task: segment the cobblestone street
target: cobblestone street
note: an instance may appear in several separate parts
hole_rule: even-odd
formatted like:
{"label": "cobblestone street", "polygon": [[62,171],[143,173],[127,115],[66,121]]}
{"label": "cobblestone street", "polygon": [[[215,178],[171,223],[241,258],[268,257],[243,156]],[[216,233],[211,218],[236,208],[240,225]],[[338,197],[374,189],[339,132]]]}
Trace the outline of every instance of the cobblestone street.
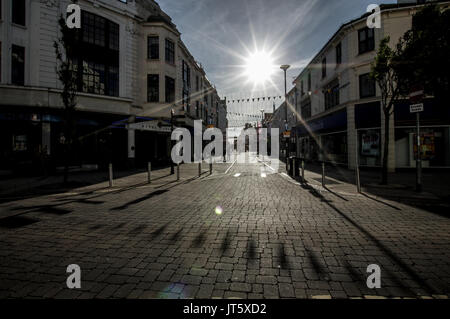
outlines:
{"label": "cobblestone street", "polygon": [[[200,179],[196,164],[181,165],[181,180],[169,174],[169,169],[156,170],[151,184],[147,184],[147,175],[143,173],[116,180],[113,188],[102,183],[60,194],[40,196],[0,204],[0,297],[55,298],[358,298],[404,297],[425,298],[448,298],[450,291],[450,219],[403,204],[350,192],[322,188],[316,180],[307,176],[308,183],[299,183],[287,176],[282,165],[276,174],[271,168],[272,163],[258,161],[253,164],[215,164],[211,175],[205,163]],[[81,268],[81,289],[67,289],[68,264],[78,264]],[[371,263],[381,267],[381,289],[369,289],[366,284],[368,274],[366,270]]]}

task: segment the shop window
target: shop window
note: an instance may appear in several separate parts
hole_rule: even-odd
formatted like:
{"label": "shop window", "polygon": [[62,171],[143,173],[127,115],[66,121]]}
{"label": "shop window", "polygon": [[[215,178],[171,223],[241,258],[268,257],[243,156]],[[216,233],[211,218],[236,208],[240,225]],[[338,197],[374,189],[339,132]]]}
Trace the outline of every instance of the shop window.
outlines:
{"label": "shop window", "polygon": [[147,102],[159,102],[159,75],[155,74],[149,74],[147,77]]}
{"label": "shop window", "polygon": [[165,42],[165,58],[166,62],[173,64],[175,64],[175,49],[174,42],[168,39],[166,39]]}
{"label": "shop window", "polygon": [[376,85],[375,81],[370,75],[370,73],[367,73],[359,76],[359,80],[360,98],[374,97],[376,94]]}
{"label": "shop window", "polygon": [[359,50],[359,54],[363,54],[364,53],[369,52],[375,49],[374,29],[365,27],[367,28],[360,29],[358,32]]}
{"label": "shop window", "polygon": [[11,80],[12,84],[19,85],[24,85],[25,61],[25,48],[20,46],[14,45],[12,45],[12,52],[11,75]]}
{"label": "shop window", "polygon": [[175,100],[175,81],[173,78],[166,76],[165,79],[165,102],[168,103],[173,103]]}
{"label": "shop window", "polygon": [[149,36],[148,39],[148,59],[156,60],[159,59],[159,37],[157,36]]}
{"label": "shop window", "polygon": [[12,2],[11,0],[12,8],[12,23],[23,26],[25,26],[26,12],[25,4],[25,0],[13,0]]}

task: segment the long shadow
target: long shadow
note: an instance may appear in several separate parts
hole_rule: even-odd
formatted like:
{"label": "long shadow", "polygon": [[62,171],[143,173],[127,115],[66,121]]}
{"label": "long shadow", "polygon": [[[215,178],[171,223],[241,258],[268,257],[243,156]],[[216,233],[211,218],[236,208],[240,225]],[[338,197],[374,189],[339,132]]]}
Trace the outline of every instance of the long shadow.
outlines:
{"label": "long shadow", "polygon": [[160,227],[151,233],[150,238],[150,240],[154,240],[155,239],[160,235],[161,235],[166,228],[167,228],[168,224],[168,223]]}
{"label": "long shadow", "polygon": [[[387,256],[404,270],[410,277],[410,278],[423,287],[431,294],[437,293],[437,290],[431,286],[424,280],[412,269],[400,259],[396,256],[394,252],[387,247],[376,238],[362,226],[358,224],[344,213],[337,208],[331,203],[327,201],[323,201],[331,208],[348,222],[376,244],[380,250],[382,250]],[[319,192],[318,195],[323,196]]]}
{"label": "long shadow", "polygon": [[278,260],[280,265],[282,269],[288,269],[289,267],[289,262],[287,257],[285,251],[284,243],[280,243],[277,249]]}
{"label": "long shadow", "polygon": [[229,248],[231,241],[231,233],[229,229],[228,229],[225,236],[222,241],[221,248],[221,250],[222,254],[226,252]]}
{"label": "long shadow", "polygon": [[335,192],[334,192],[331,190],[326,186],[324,186],[325,191],[326,190],[333,195],[345,201],[347,201],[349,200],[344,197]]}
{"label": "long shadow", "polygon": [[5,228],[12,229],[19,228],[30,225],[34,223],[39,222],[39,220],[23,216],[12,216],[0,219],[0,226],[1,228]]}
{"label": "long shadow", "polygon": [[151,198],[165,193],[168,190],[157,190],[144,196],[131,201],[124,204],[123,205],[112,208],[109,210],[122,210],[126,209],[130,206],[135,205],[142,202],[147,200]]}
{"label": "long shadow", "polygon": [[368,195],[362,192],[360,194],[367,198],[377,202],[385,205],[392,208],[397,210],[401,210],[401,209],[397,207],[382,201]]}
{"label": "long shadow", "polygon": [[251,235],[247,244],[247,254],[246,252],[247,259],[247,263],[251,262],[256,261],[257,257],[257,246],[255,241],[253,237],[253,235]]}
{"label": "long shadow", "polygon": [[318,261],[317,257],[315,256],[313,252],[312,252],[308,249],[306,249],[306,252],[309,260],[315,271],[319,277],[319,278],[323,280],[326,277],[327,273],[325,269],[322,264]]}
{"label": "long shadow", "polygon": [[142,233],[147,227],[147,225],[145,224],[141,224],[139,225],[128,232],[128,235],[136,235]]}
{"label": "long shadow", "polygon": [[192,243],[192,247],[197,248],[201,247],[204,242],[205,242],[206,238],[205,232],[201,231],[200,232],[195,238]]}
{"label": "long shadow", "polygon": [[170,241],[174,242],[178,240],[179,237],[183,231],[183,228],[180,228],[179,230],[170,237]]}

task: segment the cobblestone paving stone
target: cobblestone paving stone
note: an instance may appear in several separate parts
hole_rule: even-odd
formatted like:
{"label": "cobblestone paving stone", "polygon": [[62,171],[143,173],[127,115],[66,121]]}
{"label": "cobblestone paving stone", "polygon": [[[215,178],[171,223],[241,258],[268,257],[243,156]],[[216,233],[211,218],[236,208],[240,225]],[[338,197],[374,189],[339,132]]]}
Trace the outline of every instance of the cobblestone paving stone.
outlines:
{"label": "cobblestone paving stone", "polygon": [[[167,176],[168,170],[155,174],[153,184],[146,184],[146,174],[140,174],[120,179],[111,190],[104,183],[63,194],[43,196],[0,204],[0,298],[306,298],[379,298],[383,297],[448,298],[450,291],[450,219],[392,201],[386,204],[355,194],[337,196],[312,184],[299,185],[285,175],[274,173],[261,163],[244,164],[215,164],[213,174],[209,175],[206,164],[201,178],[197,178],[197,165],[181,165],[182,180],[176,181],[174,176]],[[70,263],[81,266],[81,289],[68,289],[66,268]],[[381,289],[369,289],[366,284],[368,264],[378,264],[381,268]],[[224,211],[218,215],[215,210],[219,205]]]}

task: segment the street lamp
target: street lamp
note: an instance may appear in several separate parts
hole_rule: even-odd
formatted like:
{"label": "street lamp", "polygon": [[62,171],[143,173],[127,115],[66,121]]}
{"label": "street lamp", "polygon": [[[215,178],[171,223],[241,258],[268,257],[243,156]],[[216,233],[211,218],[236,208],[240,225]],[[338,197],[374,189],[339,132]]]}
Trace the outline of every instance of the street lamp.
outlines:
{"label": "street lamp", "polygon": [[[284,80],[285,98],[285,112],[286,128],[286,132],[288,127],[287,124],[288,117],[287,106],[287,88],[286,75],[287,71],[290,67],[290,65],[281,65],[280,68],[281,69],[284,71]],[[286,152],[285,155],[287,159],[287,145],[285,145]]]}

